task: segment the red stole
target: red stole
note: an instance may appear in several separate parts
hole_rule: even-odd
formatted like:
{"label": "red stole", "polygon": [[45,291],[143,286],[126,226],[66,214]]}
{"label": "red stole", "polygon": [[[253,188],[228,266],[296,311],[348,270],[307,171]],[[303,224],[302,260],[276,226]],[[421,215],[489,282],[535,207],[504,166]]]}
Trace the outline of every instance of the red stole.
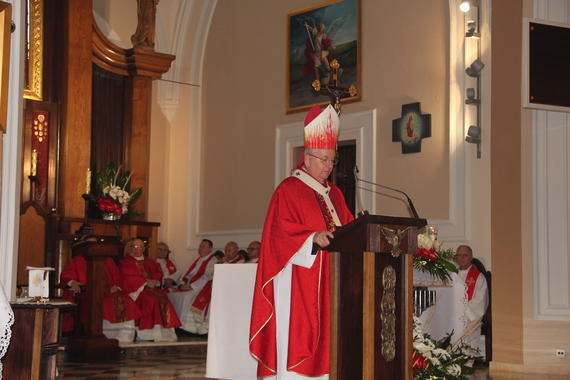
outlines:
{"label": "red stole", "polygon": [[226,262],[229,264],[236,263],[243,259],[241,255],[238,254],[235,258],[230,261]]}
{"label": "red stole", "polygon": [[196,266],[200,258],[197,259],[190,267],[185,274],[183,280],[184,283],[189,284],[197,280],[205,273],[207,266],[208,262],[215,256],[211,253],[209,258],[203,261],[200,267],[196,273],[189,281],[187,277],[186,277]]}
{"label": "red stole", "polygon": [[467,286],[467,293],[468,301],[470,301],[473,297],[477,280],[478,277],[481,272],[473,265],[471,265],[466,277],[465,282]]}
{"label": "red stole", "polygon": [[165,263],[168,270],[169,274],[172,274],[171,275],[176,272],[177,268],[176,267],[172,261],[168,259],[165,259]]}
{"label": "red stole", "polygon": [[205,285],[193,302],[191,307],[191,311],[199,315],[207,315],[209,305],[211,300],[212,290],[212,279],[205,284]]}

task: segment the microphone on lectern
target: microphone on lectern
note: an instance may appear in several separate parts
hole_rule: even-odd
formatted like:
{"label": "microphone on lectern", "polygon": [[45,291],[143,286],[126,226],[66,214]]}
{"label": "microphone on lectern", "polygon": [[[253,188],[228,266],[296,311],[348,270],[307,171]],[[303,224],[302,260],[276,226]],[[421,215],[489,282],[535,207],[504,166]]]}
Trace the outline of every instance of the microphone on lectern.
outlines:
{"label": "microphone on lectern", "polygon": [[[419,219],[419,217],[414,206],[412,201],[406,193],[400,190],[396,189],[386,186],[371,182],[366,180],[360,179],[356,174],[360,172],[355,164],[354,171],[354,176],[357,183],[359,181],[373,185],[390,190],[401,193],[402,194],[407,198],[407,202],[411,210],[414,217],[414,218]],[[347,178],[346,174],[342,172],[338,172],[337,177],[342,179]]]}

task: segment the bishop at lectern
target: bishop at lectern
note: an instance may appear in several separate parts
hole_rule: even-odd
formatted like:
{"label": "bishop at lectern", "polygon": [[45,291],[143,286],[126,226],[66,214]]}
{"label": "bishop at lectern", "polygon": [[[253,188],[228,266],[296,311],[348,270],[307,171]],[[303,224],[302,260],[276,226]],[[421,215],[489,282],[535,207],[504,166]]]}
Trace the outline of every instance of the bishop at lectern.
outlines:
{"label": "bishop at lectern", "polygon": [[[330,256],[326,249],[333,237],[332,231],[354,219],[339,188],[327,180],[337,161],[336,150],[339,122],[338,115],[330,104],[323,112],[317,104],[305,118],[305,148],[301,162],[276,189],[271,200],[264,227],[254,293],[250,334],[250,351],[258,361],[258,376],[279,379],[305,379],[309,377],[328,380],[330,370],[330,323],[329,276]],[[324,249],[313,251],[313,243],[317,244]]]}

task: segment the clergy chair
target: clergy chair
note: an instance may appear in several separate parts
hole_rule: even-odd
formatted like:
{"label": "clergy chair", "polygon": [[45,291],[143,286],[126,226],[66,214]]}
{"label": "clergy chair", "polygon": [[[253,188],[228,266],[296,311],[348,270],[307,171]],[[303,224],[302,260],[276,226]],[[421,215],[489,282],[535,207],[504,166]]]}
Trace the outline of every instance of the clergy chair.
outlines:
{"label": "clergy chair", "polygon": [[485,267],[481,261],[473,257],[472,264],[484,275],[487,282],[488,292],[488,306],[486,311],[482,319],[481,331],[481,335],[485,337],[485,355],[484,360],[478,363],[483,366],[487,366],[492,360],[492,291],[491,272],[487,271]]}
{"label": "clergy chair", "polygon": [[[55,267],[53,239],[56,234],[56,221],[57,215],[45,210],[40,204],[34,201],[28,201],[21,204],[20,209],[20,233],[18,255],[18,262],[17,285],[24,286],[28,286],[28,275],[27,266],[38,267]],[[57,273],[50,273],[50,289],[55,285]]]}

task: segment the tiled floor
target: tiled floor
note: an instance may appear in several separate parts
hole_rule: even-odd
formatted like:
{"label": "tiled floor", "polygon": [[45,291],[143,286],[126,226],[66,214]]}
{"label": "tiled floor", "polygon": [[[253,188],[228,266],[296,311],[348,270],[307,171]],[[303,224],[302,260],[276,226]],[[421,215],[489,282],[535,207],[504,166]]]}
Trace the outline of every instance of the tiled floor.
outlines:
{"label": "tiled floor", "polygon": [[77,363],[58,363],[58,367],[59,375],[56,379],[75,380],[91,379],[102,380],[128,380],[132,379],[149,380],[205,379],[206,365],[205,355],[201,354],[167,354],[157,357],[153,357],[141,359],[123,359],[118,363],[79,364]]}
{"label": "tiled floor", "polygon": [[[179,353],[185,348],[189,348],[188,345],[203,345],[206,340],[202,338],[180,338],[179,342],[173,343],[169,350],[163,351],[164,347],[156,343],[134,343],[127,346],[126,357],[117,362],[91,364],[66,362],[62,354],[58,354],[58,369],[59,373],[57,380],[154,380],[177,380],[188,379],[205,380],[206,360],[205,349],[201,353],[191,352]],[[479,369],[475,375],[469,378],[476,380],[570,380],[570,375],[552,375],[526,374]],[[342,379],[346,380],[361,380],[359,379]],[[133,349],[139,351],[134,353]]]}
{"label": "tiled floor", "polygon": [[[206,364],[205,354],[169,354],[154,358],[132,359],[124,359],[119,363],[81,364],[60,362],[58,366],[59,372],[57,379],[74,380],[81,380],[85,379],[98,380],[169,380],[188,379],[205,380]],[[492,371],[490,375],[488,370],[478,370],[476,375],[469,378],[477,380],[569,380],[570,376],[566,375],[547,375],[527,374]]]}
{"label": "tiled floor", "polygon": [[207,338],[178,337],[178,342],[166,343],[142,342],[135,342],[127,344],[121,344],[122,353],[120,361],[93,363],[76,363],[68,362],[63,351],[58,352],[57,361],[58,375],[56,380],[81,380],[85,379],[102,380],[129,380],[133,379],[150,380],[207,379],[204,377],[206,370],[206,350]]}

